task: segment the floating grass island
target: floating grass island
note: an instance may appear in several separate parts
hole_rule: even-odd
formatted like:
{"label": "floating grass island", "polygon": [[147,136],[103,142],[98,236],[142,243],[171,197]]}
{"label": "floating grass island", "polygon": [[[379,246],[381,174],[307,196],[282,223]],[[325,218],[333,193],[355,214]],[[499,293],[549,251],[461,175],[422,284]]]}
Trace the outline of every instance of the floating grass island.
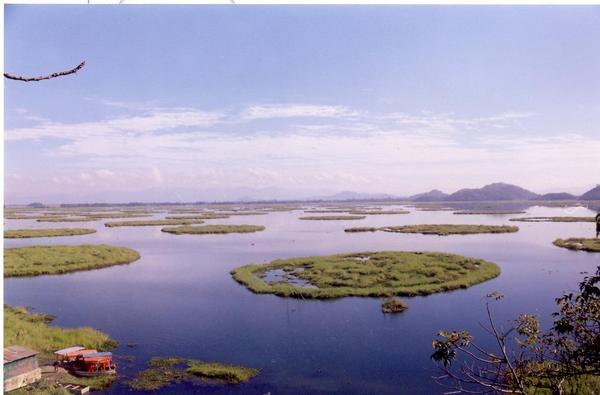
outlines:
{"label": "floating grass island", "polygon": [[354,215],[394,215],[409,214],[410,212],[411,211],[403,210],[377,210],[379,211],[371,210],[357,210],[353,211],[350,211],[349,214]]}
{"label": "floating grass island", "polygon": [[178,235],[185,234],[217,234],[240,233],[250,233],[262,231],[266,228],[264,226],[246,225],[205,225],[203,226],[188,226],[166,227],[161,229],[162,232],[170,233]]}
{"label": "floating grass island", "polygon": [[366,218],[365,216],[359,215],[339,215],[335,216],[311,216],[299,217],[300,220],[361,220]]}
{"label": "floating grass island", "polygon": [[424,295],[467,287],[499,276],[500,270],[496,264],[479,259],[444,253],[387,251],[298,258],[274,261],[267,264],[251,264],[234,269],[231,273],[234,279],[256,293],[268,293],[286,297],[325,299],[349,296],[363,296],[376,297],[402,295],[407,296]]}
{"label": "floating grass island", "polygon": [[205,214],[190,215],[176,216],[169,216],[165,217],[166,219],[181,220],[187,220],[185,219],[194,220],[198,220],[219,219],[224,219],[229,218],[229,215],[221,214],[217,214],[207,213]]}
{"label": "floating grass island", "polygon": [[454,235],[481,234],[488,233],[507,233],[516,232],[520,229],[516,226],[496,225],[474,225],[466,224],[462,225],[458,224],[423,224],[419,225],[390,226],[377,228],[371,227],[346,228],[344,232],[369,232],[380,231],[396,233],[418,233],[428,235],[441,235],[439,236]]}
{"label": "floating grass island", "polygon": [[401,300],[397,298],[387,298],[382,304],[382,312],[385,313],[393,313],[391,314],[399,313],[404,311],[409,307],[406,303]]}
{"label": "floating grass island", "polygon": [[571,238],[567,239],[558,239],[553,242],[553,244],[559,247],[580,251],[596,252],[600,252],[600,239],[595,238]]}
{"label": "floating grass island", "polygon": [[99,219],[100,218],[82,217],[42,217],[37,219],[37,222],[85,222],[98,221]]}
{"label": "floating grass island", "polygon": [[203,380],[210,384],[239,384],[244,383],[259,374],[259,370],[242,366],[226,364],[214,362],[205,362],[192,359],[173,357],[155,357],[150,360],[148,369],[144,370],[131,380],[124,383],[130,388],[136,390],[151,391],[155,391],[171,384],[175,384],[185,381]]}
{"label": "floating grass island", "polygon": [[140,258],[139,252],[128,248],[105,245],[80,245],[76,246],[35,246],[15,248],[5,248],[4,253],[4,277],[32,276],[54,274],[60,274],[78,271],[89,270],[133,262]]}
{"label": "floating grass island", "polygon": [[509,219],[510,221],[527,222],[595,222],[594,217],[572,216],[555,216],[553,217],[531,217],[513,218]]}
{"label": "floating grass island", "polygon": [[130,221],[110,222],[106,222],[105,225],[107,227],[112,227],[135,226],[154,226],[177,225],[182,225],[201,224],[205,221],[197,219],[160,219],[158,220],[138,220]]}
{"label": "floating grass island", "polygon": [[80,235],[91,234],[96,232],[96,229],[73,228],[61,228],[47,229],[41,228],[43,229],[28,229],[6,230],[4,232],[4,238],[24,238],[47,237],[71,236]]}
{"label": "floating grass island", "polygon": [[525,212],[526,211],[514,210],[485,210],[481,211],[457,211],[452,214],[459,215],[499,215],[520,214],[524,214]]}

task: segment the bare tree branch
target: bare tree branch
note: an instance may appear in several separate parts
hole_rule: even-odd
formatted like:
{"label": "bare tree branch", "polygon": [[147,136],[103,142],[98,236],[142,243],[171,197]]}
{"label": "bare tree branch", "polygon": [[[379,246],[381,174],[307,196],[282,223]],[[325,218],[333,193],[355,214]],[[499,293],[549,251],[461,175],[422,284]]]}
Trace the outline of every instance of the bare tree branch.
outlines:
{"label": "bare tree branch", "polygon": [[27,82],[36,81],[40,81],[54,78],[68,75],[73,74],[77,72],[85,66],[85,60],[78,65],[74,68],[66,71],[57,72],[46,76],[32,77],[25,77],[13,75],[8,73],[4,73],[4,77],[9,79]]}

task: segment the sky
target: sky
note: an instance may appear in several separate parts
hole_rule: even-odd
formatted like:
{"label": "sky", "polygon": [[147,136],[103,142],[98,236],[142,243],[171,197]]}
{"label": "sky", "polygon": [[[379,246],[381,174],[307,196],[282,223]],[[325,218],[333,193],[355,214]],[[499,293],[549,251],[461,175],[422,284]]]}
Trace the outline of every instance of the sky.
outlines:
{"label": "sky", "polygon": [[317,197],[344,191],[409,195],[437,188],[450,193],[465,187],[479,187],[494,182],[510,182],[539,193],[565,191],[579,194],[599,184],[600,120],[600,6],[261,6],[5,5],[5,71],[28,77],[68,69],[85,59],[86,65],[78,74],[39,82],[5,81],[5,203],[23,203],[232,200],[245,198],[284,199]]}

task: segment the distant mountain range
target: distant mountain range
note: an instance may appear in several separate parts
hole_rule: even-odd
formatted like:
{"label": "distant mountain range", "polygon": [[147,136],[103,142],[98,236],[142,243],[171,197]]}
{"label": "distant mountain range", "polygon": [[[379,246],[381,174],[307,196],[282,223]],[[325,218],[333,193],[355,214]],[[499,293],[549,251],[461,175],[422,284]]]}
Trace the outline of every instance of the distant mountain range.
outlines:
{"label": "distant mountain range", "polygon": [[[383,201],[394,202],[401,201],[424,202],[471,202],[494,201],[508,202],[527,201],[571,201],[575,200],[588,201],[600,201],[600,184],[579,196],[564,192],[558,192],[538,194],[518,186],[505,183],[493,183],[479,188],[465,188],[449,194],[437,189],[409,196],[400,196],[388,194],[364,193],[345,191],[324,196],[319,196],[315,194],[301,194],[297,191],[286,191],[275,188],[254,189],[240,188],[233,190],[203,190],[206,194],[202,196],[194,189],[169,190],[155,189],[128,193],[120,191],[106,191],[104,195],[84,198],[78,201],[72,198],[68,200],[63,196],[56,196],[50,200],[76,206],[81,204],[94,205],[101,205],[120,204],[117,202],[140,202],[129,204],[136,205],[148,204],[152,202],[160,202],[164,204],[210,203],[237,202],[255,203],[296,202],[320,202]],[[148,196],[153,196],[152,200],[148,202]],[[36,202],[32,206],[43,205]]]}
{"label": "distant mountain range", "polygon": [[526,201],[530,200],[543,201],[572,200],[600,200],[600,185],[579,196],[563,192],[554,193],[538,194],[518,186],[505,183],[492,183],[479,188],[469,188],[461,189],[451,194],[448,194],[436,189],[423,193],[417,194],[407,197],[403,197],[384,194],[373,194],[349,192],[347,191],[324,197],[315,200],[340,201],[367,200],[400,200],[418,202],[467,202],[490,201]]}

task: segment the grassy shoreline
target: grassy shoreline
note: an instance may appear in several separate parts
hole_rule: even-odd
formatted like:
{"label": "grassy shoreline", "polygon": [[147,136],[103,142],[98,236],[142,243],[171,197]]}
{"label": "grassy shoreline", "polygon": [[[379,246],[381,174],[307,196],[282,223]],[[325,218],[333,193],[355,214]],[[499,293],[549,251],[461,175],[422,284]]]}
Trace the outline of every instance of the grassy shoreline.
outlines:
{"label": "grassy shoreline", "polygon": [[578,251],[596,252],[600,252],[600,239],[584,238],[571,238],[567,239],[557,239],[552,243],[556,246],[573,250]]}
{"label": "grassy shoreline", "polygon": [[52,237],[71,236],[91,234],[96,233],[96,229],[74,228],[41,228],[39,229],[13,229],[4,231],[4,238],[14,239],[27,238],[48,237]]}
{"label": "grassy shoreline", "polygon": [[4,277],[35,276],[53,274],[58,274],[97,269],[115,265],[126,264],[137,260],[141,257],[137,251],[124,247],[118,247],[106,245],[89,245],[61,246],[37,246],[10,248],[4,249]]}

